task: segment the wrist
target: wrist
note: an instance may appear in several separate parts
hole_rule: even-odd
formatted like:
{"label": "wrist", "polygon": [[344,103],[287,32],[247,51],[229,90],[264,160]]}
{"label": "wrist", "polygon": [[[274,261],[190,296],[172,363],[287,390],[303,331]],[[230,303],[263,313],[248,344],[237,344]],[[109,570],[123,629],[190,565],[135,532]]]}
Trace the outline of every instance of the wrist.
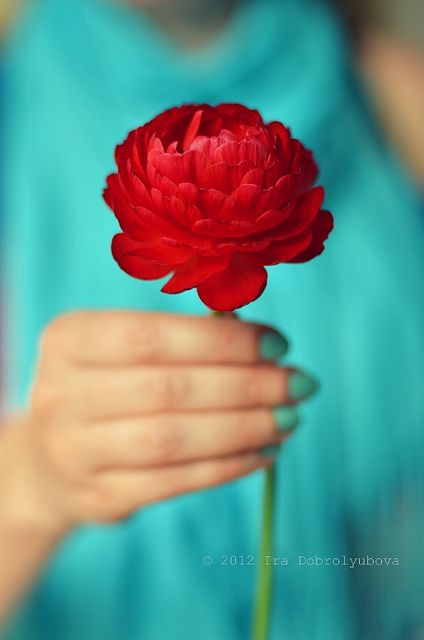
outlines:
{"label": "wrist", "polygon": [[68,530],[57,523],[51,522],[40,514],[20,509],[20,507],[16,505],[11,509],[7,504],[6,507],[1,499],[0,504],[0,525],[1,537],[5,536],[8,539],[19,541],[33,545],[44,547],[47,549],[55,546],[65,535]]}
{"label": "wrist", "polygon": [[39,484],[32,469],[27,451],[22,441],[20,424],[14,424],[4,430],[0,438],[0,485],[2,489],[0,496],[0,530],[7,531],[16,535],[36,537],[54,543],[68,532],[70,525],[58,514],[48,507],[48,499],[39,488]]}

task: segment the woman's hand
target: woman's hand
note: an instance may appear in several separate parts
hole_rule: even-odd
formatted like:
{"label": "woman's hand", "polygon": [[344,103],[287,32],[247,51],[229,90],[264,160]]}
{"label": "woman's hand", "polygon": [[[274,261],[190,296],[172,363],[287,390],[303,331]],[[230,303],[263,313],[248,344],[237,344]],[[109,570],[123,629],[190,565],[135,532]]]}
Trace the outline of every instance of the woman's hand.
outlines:
{"label": "woman's hand", "polygon": [[273,360],[287,351],[286,340],[272,329],[238,321],[234,316],[214,317],[195,317],[133,312],[81,312],[59,317],[47,328],[41,340],[40,357],[28,416],[8,435],[14,439],[14,452],[10,454],[9,499],[27,505],[48,527],[62,531],[85,521],[108,522],[125,517],[138,508],[152,502],[226,482],[270,464],[273,458],[263,448],[285,439],[299,419],[293,404],[310,394],[316,386],[312,378],[296,370],[277,367]]}

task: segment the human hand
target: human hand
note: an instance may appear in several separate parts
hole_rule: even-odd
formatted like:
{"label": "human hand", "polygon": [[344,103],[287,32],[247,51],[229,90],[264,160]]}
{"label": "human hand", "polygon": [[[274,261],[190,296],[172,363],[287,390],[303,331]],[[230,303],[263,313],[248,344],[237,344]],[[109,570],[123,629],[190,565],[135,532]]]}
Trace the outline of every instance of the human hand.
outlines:
{"label": "human hand", "polygon": [[15,430],[15,438],[23,451],[13,473],[25,477],[14,484],[28,488],[25,500],[39,510],[52,526],[62,530],[86,521],[109,522],[122,518],[146,504],[229,481],[272,463],[273,459],[264,448],[279,443],[287,437],[299,420],[294,405],[315,390],[315,380],[298,370],[277,366],[273,361],[287,350],[286,340],[273,329],[238,321],[233,315],[201,317],[120,311],[106,312],[77,312],[57,318],[46,330],[41,340],[39,361],[28,415]]}

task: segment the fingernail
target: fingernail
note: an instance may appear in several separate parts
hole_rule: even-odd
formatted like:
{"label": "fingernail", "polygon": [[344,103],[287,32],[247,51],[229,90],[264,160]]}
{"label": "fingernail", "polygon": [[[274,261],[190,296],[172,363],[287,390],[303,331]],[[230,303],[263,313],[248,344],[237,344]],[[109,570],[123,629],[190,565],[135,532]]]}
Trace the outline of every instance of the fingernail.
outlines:
{"label": "fingernail", "polygon": [[295,401],[307,398],[308,397],[318,390],[320,385],[318,380],[314,377],[303,372],[293,372],[289,377],[288,391],[290,399]]}
{"label": "fingernail", "polygon": [[266,331],[261,334],[259,341],[259,355],[262,360],[274,360],[286,354],[288,347],[288,342],[282,335],[275,331]]}
{"label": "fingernail", "polygon": [[277,445],[272,445],[265,447],[261,450],[262,455],[265,457],[275,457],[280,453],[281,449],[281,444],[275,444]]}
{"label": "fingernail", "polygon": [[276,425],[277,431],[284,433],[292,431],[299,423],[300,419],[298,411],[294,407],[286,406],[278,406],[273,408],[273,415]]}

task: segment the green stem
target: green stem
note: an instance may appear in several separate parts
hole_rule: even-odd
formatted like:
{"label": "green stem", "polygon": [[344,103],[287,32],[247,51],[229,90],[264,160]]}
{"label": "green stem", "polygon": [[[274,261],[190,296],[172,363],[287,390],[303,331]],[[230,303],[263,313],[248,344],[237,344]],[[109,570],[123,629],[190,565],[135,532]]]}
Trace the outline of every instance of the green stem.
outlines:
{"label": "green stem", "polygon": [[266,468],[265,477],[263,503],[263,509],[262,532],[261,536],[257,585],[253,624],[252,640],[267,640],[268,636],[272,591],[272,560],[266,560],[266,555],[272,558],[273,552],[273,521],[275,489],[275,465]]}
{"label": "green stem", "polygon": [[[258,572],[253,620],[252,640],[267,640],[268,636],[272,593],[272,579],[273,533],[274,508],[275,490],[275,465],[266,468],[263,499],[263,507],[262,530],[261,536]],[[224,312],[212,311],[212,315],[219,316],[224,315]]]}

